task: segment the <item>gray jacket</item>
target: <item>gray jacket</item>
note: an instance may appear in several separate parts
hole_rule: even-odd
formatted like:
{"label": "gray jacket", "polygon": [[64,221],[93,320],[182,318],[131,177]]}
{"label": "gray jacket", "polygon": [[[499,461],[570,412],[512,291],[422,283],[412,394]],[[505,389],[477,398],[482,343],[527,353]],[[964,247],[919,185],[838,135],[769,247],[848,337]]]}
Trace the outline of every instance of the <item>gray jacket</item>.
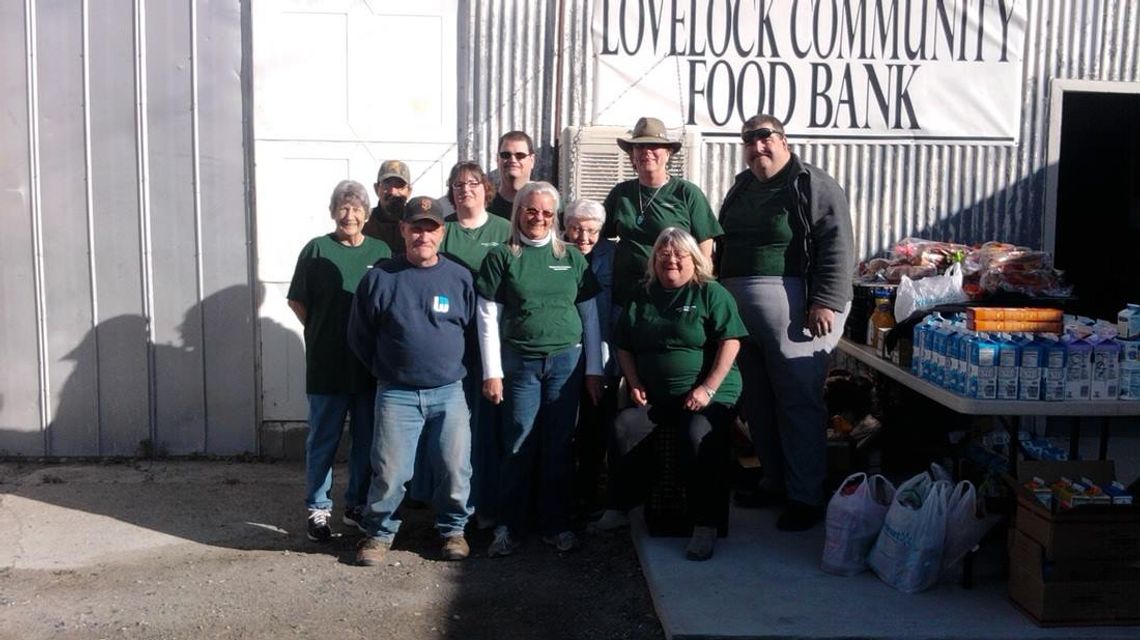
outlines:
{"label": "gray jacket", "polygon": [[[817,167],[800,161],[797,155],[791,154],[788,179],[796,194],[796,221],[803,232],[805,262],[803,272],[806,276],[809,304],[816,303],[836,311],[842,311],[852,297],[852,282],[854,263],[853,233],[846,194],[834,179]],[[723,222],[723,217],[743,185],[756,178],[750,170],[745,170],[736,176],[734,183],[724,198],[718,218]]]}

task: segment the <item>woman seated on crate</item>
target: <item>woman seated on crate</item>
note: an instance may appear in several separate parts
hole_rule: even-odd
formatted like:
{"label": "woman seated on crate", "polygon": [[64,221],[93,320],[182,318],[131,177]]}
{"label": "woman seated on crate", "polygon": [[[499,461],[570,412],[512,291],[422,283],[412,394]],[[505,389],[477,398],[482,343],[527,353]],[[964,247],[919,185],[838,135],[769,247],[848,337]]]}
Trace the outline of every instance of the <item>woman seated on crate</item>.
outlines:
{"label": "woman seated on crate", "polygon": [[[710,263],[691,234],[674,226],[664,229],[654,243],[645,281],[620,316],[613,338],[633,406],[619,413],[610,438],[607,510],[591,527],[595,530],[610,530],[629,524],[625,512],[647,498],[659,470],[679,463],[687,516],[693,527],[685,557],[695,561],[711,558],[718,530],[726,526],[729,490],[727,464],[730,426],[741,387],[740,375],[734,363],[742,337],[748,335],[731,295],[713,279]],[[680,460],[661,459],[656,452],[669,450],[674,441]],[[647,520],[654,507],[647,505]]]}

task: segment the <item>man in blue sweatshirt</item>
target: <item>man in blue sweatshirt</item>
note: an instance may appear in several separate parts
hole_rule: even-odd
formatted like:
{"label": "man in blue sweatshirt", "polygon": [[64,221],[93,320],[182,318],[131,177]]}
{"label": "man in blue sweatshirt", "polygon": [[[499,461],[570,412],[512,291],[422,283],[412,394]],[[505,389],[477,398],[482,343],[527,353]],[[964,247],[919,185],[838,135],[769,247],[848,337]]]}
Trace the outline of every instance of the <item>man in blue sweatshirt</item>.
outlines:
{"label": "man in blue sweatshirt", "polygon": [[361,527],[367,532],[357,551],[357,565],[380,566],[402,522],[396,514],[412,474],[422,433],[435,483],[431,501],[442,542],[442,559],[462,560],[470,553],[463,531],[471,513],[468,504],[471,471],[469,413],[462,387],[463,377],[464,331],[473,321],[475,295],[469,270],[437,253],[445,231],[441,204],[426,196],[409,200],[399,227],[406,251],[403,255],[377,264],[360,280],[348,324],[349,346],[377,379],[375,411],[376,421],[371,456],[373,474]]}

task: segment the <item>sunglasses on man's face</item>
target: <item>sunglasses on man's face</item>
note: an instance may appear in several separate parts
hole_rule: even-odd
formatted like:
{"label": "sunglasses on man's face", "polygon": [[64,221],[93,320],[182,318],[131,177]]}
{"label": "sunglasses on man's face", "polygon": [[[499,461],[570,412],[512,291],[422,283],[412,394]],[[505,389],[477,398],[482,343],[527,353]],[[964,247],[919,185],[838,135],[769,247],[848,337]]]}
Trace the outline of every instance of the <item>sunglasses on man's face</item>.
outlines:
{"label": "sunglasses on man's face", "polygon": [[515,160],[520,162],[532,154],[522,152],[518,152],[500,151],[499,154],[499,158],[503,160],[508,160],[513,157]]}
{"label": "sunglasses on man's face", "polygon": [[745,144],[752,144],[758,140],[766,140],[773,135],[782,135],[782,133],[773,129],[766,127],[743,132],[741,138]]}

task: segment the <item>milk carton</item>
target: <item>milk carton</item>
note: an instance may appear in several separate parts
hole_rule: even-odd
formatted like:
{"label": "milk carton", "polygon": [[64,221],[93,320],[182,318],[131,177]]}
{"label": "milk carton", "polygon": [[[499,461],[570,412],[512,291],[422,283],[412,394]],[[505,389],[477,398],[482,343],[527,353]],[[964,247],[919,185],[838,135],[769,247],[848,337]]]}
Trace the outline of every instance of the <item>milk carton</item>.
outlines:
{"label": "milk carton", "polygon": [[1042,396],[1042,380],[1045,361],[1045,343],[1034,339],[1030,336],[1024,336],[1021,340],[1021,352],[1018,373],[1018,399],[1025,400],[1040,400]]}
{"label": "milk carton", "polygon": [[1120,370],[1119,398],[1123,400],[1140,400],[1140,367],[1125,366]]}
{"label": "milk carton", "polygon": [[918,377],[922,377],[922,362],[924,355],[923,343],[925,334],[928,329],[928,318],[916,324],[913,329],[912,345],[911,373]]}
{"label": "milk carton", "polygon": [[921,377],[927,380],[933,380],[936,366],[936,353],[934,347],[934,338],[936,330],[941,326],[941,316],[935,313],[923,334],[923,360]]}
{"label": "milk carton", "polygon": [[1090,396],[1092,400],[1116,400],[1119,394],[1119,361],[1121,349],[1119,344],[1115,339],[1100,340],[1093,345],[1092,358]]}
{"label": "milk carton", "polygon": [[1126,308],[1120,311],[1117,318],[1118,337],[1123,338],[1133,338],[1140,337],[1140,304],[1127,304]]}
{"label": "milk carton", "polygon": [[1067,384],[1066,376],[1067,372],[1067,347],[1056,335],[1045,334],[1037,338],[1042,342],[1044,349],[1044,365],[1043,396],[1046,401],[1061,401],[1065,399]]}
{"label": "milk carton", "polygon": [[964,336],[955,323],[946,343],[946,360],[947,368],[943,383],[944,387],[952,391],[956,391],[957,389],[959,374],[959,366],[961,363],[959,356],[960,347]]}
{"label": "milk carton", "polygon": [[930,381],[939,386],[944,386],[948,366],[947,347],[947,341],[952,332],[949,326],[944,323],[934,329],[932,345],[934,354]]}
{"label": "milk carton", "polygon": [[1120,363],[1122,367],[1127,367],[1140,368],[1140,337],[1128,339],[1118,339],[1117,341],[1121,348]]}
{"label": "milk carton", "polygon": [[968,395],[973,398],[984,399],[996,399],[997,393],[997,370],[999,345],[984,334],[979,334],[978,339],[972,342],[968,372]]}
{"label": "milk carton", "polygon": [[1065,400],[1088,400],[1091,396],[1092,361],[1093,345],[1085,340],[1067,334],[1062,339],[1066,347],[1066,375]]}
{"label": "milk carton", "polygon": [[1021,351],[1020,346],[1009,334],[999,334],[998,343],[997,399],[1006,400],[1016,400],[1018,396],[1018,383]]}
{"label": "milk carton", "polygon": [[958,385],[955,391],[963,395],[970,395],[971,363],[976,347],[978,341],[981,339],[977,333],[973,332],[966,332],[963,335],[959,345],[959,354],[961,365],[961,369],[958,380]]}

